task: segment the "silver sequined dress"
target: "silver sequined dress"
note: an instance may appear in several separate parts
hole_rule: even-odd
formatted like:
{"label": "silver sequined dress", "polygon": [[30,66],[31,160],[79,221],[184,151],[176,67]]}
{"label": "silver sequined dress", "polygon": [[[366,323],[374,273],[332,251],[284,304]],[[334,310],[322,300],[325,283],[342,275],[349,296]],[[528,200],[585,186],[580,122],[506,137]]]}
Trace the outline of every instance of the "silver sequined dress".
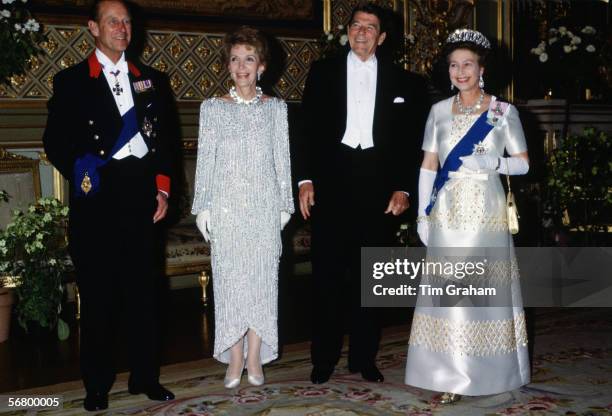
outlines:
{"label": "silver sequined dress", "polygon": [[[261,360],[264,364],[278,357],[277,319],[278,263],[282,248],[280,231],[280,211],[293,213],[294,209],[291,187],[287,108],[284,101],[274,98],[267,99],[248,105],[213,98],[204,101],[201,106],[197,165],[192,213],[196,214],[205,210],[211,210],[211,244],[215,315],[215,334],[214,357],[224,363],[229,363],[229,348],[242,338],[250,327],[262,338]],[[245,355],[249,348],[245,344]]]}
{"label": "silver sequined dress", "polygon": [[[484,173],[472,172],[461,166],[457,172],[451,172],[448,180],[439,192],[429,216],[428,258],[435,258],[437,253],[449,252],[448,247],[470,248],[475,253],[485,252],[493,253],[481,283],[483,287],[495,287],[507,295],[503,306],[472,307],[434,307],[436,299],[420,295],[414,313],[408,350],[405,380],[406,384],[435,391],[477,396],[510,391],[528,383],[530,379],[526,329],[513,242],[508,230],[504,190],[499,175],[495,172]],[[477,115],[452,115],[453,97],[433,105],[427,122],[422,150],[437,154],[442,166],[448,155],[477,119]],[[504,155],[504,148],[510,155],[527,151],[526,141],[516,108],[510,105],[504,119],[473,149],[497,157]]]}

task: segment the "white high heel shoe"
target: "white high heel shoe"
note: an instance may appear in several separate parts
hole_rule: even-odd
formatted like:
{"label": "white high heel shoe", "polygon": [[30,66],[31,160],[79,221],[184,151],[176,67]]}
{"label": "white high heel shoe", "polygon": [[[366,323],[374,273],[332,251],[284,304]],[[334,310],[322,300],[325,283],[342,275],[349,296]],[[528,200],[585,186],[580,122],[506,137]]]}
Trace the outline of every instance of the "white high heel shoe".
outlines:
{"label": "white high heel shoe", "polygon": [[[243,365],[242,369],[238,377],[236,378],[229,378],[227,377],[227,373],[229,370],[229,365],[227,370],[226,371],[226,375],[224,379],[224,387],[230,389],[236,388],[240,385],[242,374],[246,365],[246,360]],[[250,383],[250,378],[249,381]]]}
{"label": "white high heel shoe", "polygon": [[254,386],[260,386],[264,384],[265,380],[265,378],[263,372],[263,367],[262,369],[262,374],[260,375],[255,376],[255,375],[248,374],[247,379],[249,383],[250,384]]}

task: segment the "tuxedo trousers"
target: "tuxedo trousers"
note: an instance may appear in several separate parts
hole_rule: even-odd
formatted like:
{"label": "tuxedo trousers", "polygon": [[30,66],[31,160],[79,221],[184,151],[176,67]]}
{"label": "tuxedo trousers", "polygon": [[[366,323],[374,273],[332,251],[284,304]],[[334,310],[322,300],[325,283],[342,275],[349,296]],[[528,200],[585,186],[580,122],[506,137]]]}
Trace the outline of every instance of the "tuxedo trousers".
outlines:
{"label": "tuxedo trousers", "polygon": [[159,376],[157,299],[159,286],[159,267],[155,253],[157,249],[153,217],[156,206],[156,193],[155,178],[149,162],[149,154],[141,160],[131,156],[121,160],[112,160],[100,170],[100,189],[92,195],[71,198],[71,211],[69,227],[69,246],[76,273],[81,302],[80,325],[80,353],[81,373],[87,392],[109,392],[115,378],[115,337],[121,326],[125,325],[127,340],[120,340],[121,345],[127,345],[131,384],[138,386],[146,386],[157,382]]}
{"label": "tuxedo trousers", "polygon": [[312,241],[311,245],[313,276],[313,318],[311,352],[313,366],[333,368],[339,360],[345,332],[349,334],[349,352],[348,359],[349,369],[356,371],[374,364],[380,340],[379,310],[361,307],[360,261],[362,247],[388,246],[392,244],[396,218],[384,213],[391,196],[390,192],[381,191],[377,154],[374,149],[361,150],[342,145],[335,169],[336,177],[328,181],[315,179],[315,205],[312,209]]}

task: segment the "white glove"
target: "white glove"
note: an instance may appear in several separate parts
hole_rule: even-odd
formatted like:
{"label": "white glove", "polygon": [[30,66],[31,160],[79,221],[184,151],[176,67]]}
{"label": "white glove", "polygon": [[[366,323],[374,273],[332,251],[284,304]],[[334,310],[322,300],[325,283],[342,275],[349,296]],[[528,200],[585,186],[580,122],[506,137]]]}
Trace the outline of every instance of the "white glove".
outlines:
{"label": "white glove", "polygon": [[211,222],[211,215],[209,210],[205,210],[197,214],[196,219],[196,223],[197,227],[202,234],[206,242],[210,242]]}
{"label": "white glove", "polygon": [[427,215],[425,211],[430,202],[433,188],[437,172],[422,168],[420,170],[418,189],[418,214],[419,218],[417,221],[417,232],[423,244],[427,247],[428,243],[429,224],[427,220]]}
{"label": "white glove", "polygon": [[284,228],[290,220],[291,218],[291,214],[287,213],[289,212],[281,211],[280,214],[280,220],[281,230],[284,229]]}
{"label": "white glove", "polygon": [[507,158],[488,155],[472,155],[468,156],[460,157],[463,166],[472,171],[485,170],[494,171],[508,175],[522,175],[527,173],[529,169],[529,164],[524,158],[516,156],[508,157]]}
{"label": "white glove", "polygon": [[429,223],[427,217],[422,217],[421,219],[417,220],[417,232],[421,241],[422,241],[423,245],[427,247],[428,243],[429,227]]}

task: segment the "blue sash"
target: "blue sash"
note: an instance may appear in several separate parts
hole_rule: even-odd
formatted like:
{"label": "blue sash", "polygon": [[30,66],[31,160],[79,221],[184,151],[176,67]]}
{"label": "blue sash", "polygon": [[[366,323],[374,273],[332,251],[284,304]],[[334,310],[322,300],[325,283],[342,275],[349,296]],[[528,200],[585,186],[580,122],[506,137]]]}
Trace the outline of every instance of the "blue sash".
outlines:
{"label": "blue sash", "polygon": [[437,173],[430,202],[425,211],[428,216],[433,207],[438,193],[449,178],[449,172],[453,171],[457,171],[463,162],[458,158],[473,154],[474,146],[485,138],[494,126],[487,122],[487,113],[485,110],[471,127],[461,140],[455,146],[448,155],[442,167]]}
{"label": "blue sash", "polygon": [[111,159],[113,155],[117,152],[135,136],[138,132],[137,120],[135,108],[134,106],[122,116],[123,126],[118,138],[106,159],[88,153],[81,157],[76,159],[74,167],[74,183],[76,195],[81,197],[86,195],[80,187],[85,175],[89,176],[91,184],[91,189],[88,194],[94,194],[99,190],[100,182],[99,168],[107,164]]}

